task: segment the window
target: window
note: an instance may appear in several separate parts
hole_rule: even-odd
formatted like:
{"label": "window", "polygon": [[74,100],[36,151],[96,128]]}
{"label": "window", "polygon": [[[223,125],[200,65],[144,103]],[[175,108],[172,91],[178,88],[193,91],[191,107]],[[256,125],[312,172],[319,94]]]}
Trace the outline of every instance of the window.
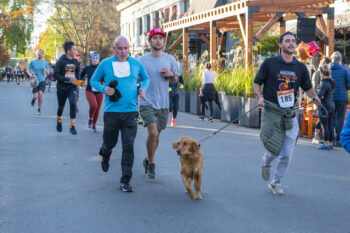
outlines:
{"label": "window", "polygon": [[137,20],[138,24],[137,22],[138,26],[138,35],[142,35],[143,31],[142,20],[142,18],[138,18]]}
{"label": "window", "polygon": [[150,20],[150,15],[147,15],[146,18],[146,23],[145,21],[146,25],[146,32],[150,32],[151,23]]}

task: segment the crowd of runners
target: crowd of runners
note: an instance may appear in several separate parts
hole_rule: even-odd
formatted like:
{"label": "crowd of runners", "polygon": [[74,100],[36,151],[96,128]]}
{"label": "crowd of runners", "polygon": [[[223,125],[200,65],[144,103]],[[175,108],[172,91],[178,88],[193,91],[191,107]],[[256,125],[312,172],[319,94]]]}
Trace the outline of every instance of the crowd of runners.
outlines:
{"label": "crowd of runners", "polygon": [[[120,189],[126,192],[132,192],[133,188],[130,184],[134,159],[134,143],[137,132],[137,125],[141,120],[148,132],[148,136],[145,141],[147,154],[142,162],[146,176],[151,179],[156,178],[156,159],[155,155],[160,142],[160,136],[167,126],[168,118],[172,112],[171,126],[176,126],[175,122],[179,105],[179,90],[184,84],[177,62],[173,56],[163,51],[165,39],[165,35],[161,29],[155,28],[148,34],[148,40],[151,52],[140,57],[132,57],[129,53],[129,40],[123,36],[117,37],[113,44],[114,55],[101,61],[98,54],[91,54],[90,64],[83,69],[76,57],[76,45],[70,41],[66,41],[63,46],[65,52],[53,66],[43,59],[43,51],[38,49],[37,58],[29,63],[27,75],[36,81],[33,87],[32,106],[37,103],[37,111],[40,115],[46,85],[51,85],[51,80],[56,80],[57,96],[57,122],[56,129],[59,134],[66,128],[62,119],[63,109],[68,98],[70,114],[69,132],[74,135],[78,134],[76,127],[77,102],[79,95],[79,85],[85,87],[85,93],[89,106],[89,118],[86,123],[95,132],[101,106],[104,98],[103,135],[103,142],[100,148],[96,149],[101,157],[101,167],[104,172],[109,171],[109,163],[112,152],[118,141],[118,136],[120,132],[122,147]],[[313,87],[307,67],[293,56],[296,48],[295,36],[289,31],[280,36],[278,43],[280,54],[273,58],[266,59],[261,66],[255,78],[253,86],[262,109],[261,133],[260,137],[266,150],[263,154],[262,160],[261,173],[263,179],[269,182],[268,187],[274,194],[283,195],[281,181],[287,171],[296,143],[299,132],[299,128],[294,108],[298,92],[300,88],[319,105],[325,105],[331,118],[334,114],[333,105],[329,104],[329,98],[334,93],[335,83],[330,79],[330,68],[323,62],[321,66],[321,75],[327,85],[322,90],[322,101]],[[209,107],[209,122],[213,122],[213,101],[221,108],[217,93],[213,84],[215,80],[216,74],[211,68],[211,64],[207,62],[199,94],[202,105],[200,119],[204,120],[205,110]],[[330,143],[333,139],[327,128],[329,119],[321,119],[321,124],[325,129],[325,149],[331,149]],[[346,132],[350,131],[346,124],[343,135],[344,147],[350,149],[350,141]],[[271,161],[278,159],[276,171],[270,182],[270,176]],[[340,60],[337,54],[331,57],[335,61]],[[341,128],[336,137],[337,143],[339,140]],[[343,80],[350,83],[350,75]],[[323,95],[327,96],[325,101]]]}

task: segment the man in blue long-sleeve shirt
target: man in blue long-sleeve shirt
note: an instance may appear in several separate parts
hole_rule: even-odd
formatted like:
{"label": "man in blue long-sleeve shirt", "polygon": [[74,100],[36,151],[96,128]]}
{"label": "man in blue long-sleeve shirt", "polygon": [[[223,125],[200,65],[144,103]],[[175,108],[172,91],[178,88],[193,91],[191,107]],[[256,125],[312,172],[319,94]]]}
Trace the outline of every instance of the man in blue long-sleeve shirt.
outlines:
{"label": "man in blue long-sleeve shirt", "polygon": [[[115,55],[105,59],[100,63],[91,79],[91,85],[100,92],[105,94],[103,143],[99,153],[102,157],[101,167],[103,171],[107,172],[109,167],[109,161],[111,153],[117,142],[119,131],[121,131],[122,146],[123,150],[121,163],[122,171],[122,176],[120,180],[120,187],[123,192],[132,192],[134,188],[129,184],[132,176],[132,168],[134,160],[134,141],[136,136],[137,130],[138,109],[137,102],[137,95],[139,94],[141,99],[145,98],[145,92],[149,85],[149,78],[142,63],[135,59],[128,56],[129,52],[129,43],[126,37],[120,36],[115,39],[113,48]],[[117,101],[113,101],[114,94],[119,91],[121,96]],[[110,87],[110,83],[115,80],[119,83],[115,88]],[[141,88],[137,91],[137,82],[139,76],[141,80]],[[100,83],[103,78],[105,85]]]}

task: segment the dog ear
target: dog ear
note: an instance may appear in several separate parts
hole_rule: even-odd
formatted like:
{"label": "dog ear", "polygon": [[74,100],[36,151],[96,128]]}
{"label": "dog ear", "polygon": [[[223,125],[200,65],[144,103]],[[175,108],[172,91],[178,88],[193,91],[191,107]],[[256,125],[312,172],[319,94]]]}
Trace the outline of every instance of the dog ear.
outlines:
{"label": "dog ear", "polygon": [[200,148],[200,143],[199,145],[196,141],[192,141],[191,144],[191,149],[194,153],[195,152]]}
{"label": "dog ear", "polygon": [[178,141],[176,141],[172,143],[173,150],[174,148],[176,150],[178,146]]}

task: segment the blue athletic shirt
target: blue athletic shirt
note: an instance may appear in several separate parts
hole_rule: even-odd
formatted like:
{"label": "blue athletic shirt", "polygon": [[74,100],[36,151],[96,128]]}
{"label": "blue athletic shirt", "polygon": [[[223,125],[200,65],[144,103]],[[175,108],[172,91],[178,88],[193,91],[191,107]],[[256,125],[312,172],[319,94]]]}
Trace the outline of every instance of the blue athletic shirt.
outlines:
{"label": "blue athletic shirt", "polygon": [[49,66],[47,61],[43,59],[40,61],[37,59],[33,60],[32,60],[29,65],[28,68],[31,72],[36,74],[39,82],[41,82],[45,80],[45,76],[44,69],[47,68],[45,69],[49,70]]}
{"label": "blue athletic shirt", "polygon": [[[138,77],[140,77],[141,83],[140,89],[146,91],[149,85],[150,79],[146,72],[144,67],[141,62],[136,59],[129,56],[126,61],[129,62],[130,70],[130,76],[121,78],[115,76],[112,63],[118,61],[115,55],[105,59],[99,64],[92,77],[90,82],[92,86],[100,92],[105,94],[105,99],[104,112],[138,112],[137,99],[137,85]],[[118,80],[118,86],[116,87],[120,92],[122,96],[117,102],[110,102],[109,97],[106,93],[105,90],[108,85],[112,80]],[[105,85],[102,85],[100,82],[103,78]]]}

